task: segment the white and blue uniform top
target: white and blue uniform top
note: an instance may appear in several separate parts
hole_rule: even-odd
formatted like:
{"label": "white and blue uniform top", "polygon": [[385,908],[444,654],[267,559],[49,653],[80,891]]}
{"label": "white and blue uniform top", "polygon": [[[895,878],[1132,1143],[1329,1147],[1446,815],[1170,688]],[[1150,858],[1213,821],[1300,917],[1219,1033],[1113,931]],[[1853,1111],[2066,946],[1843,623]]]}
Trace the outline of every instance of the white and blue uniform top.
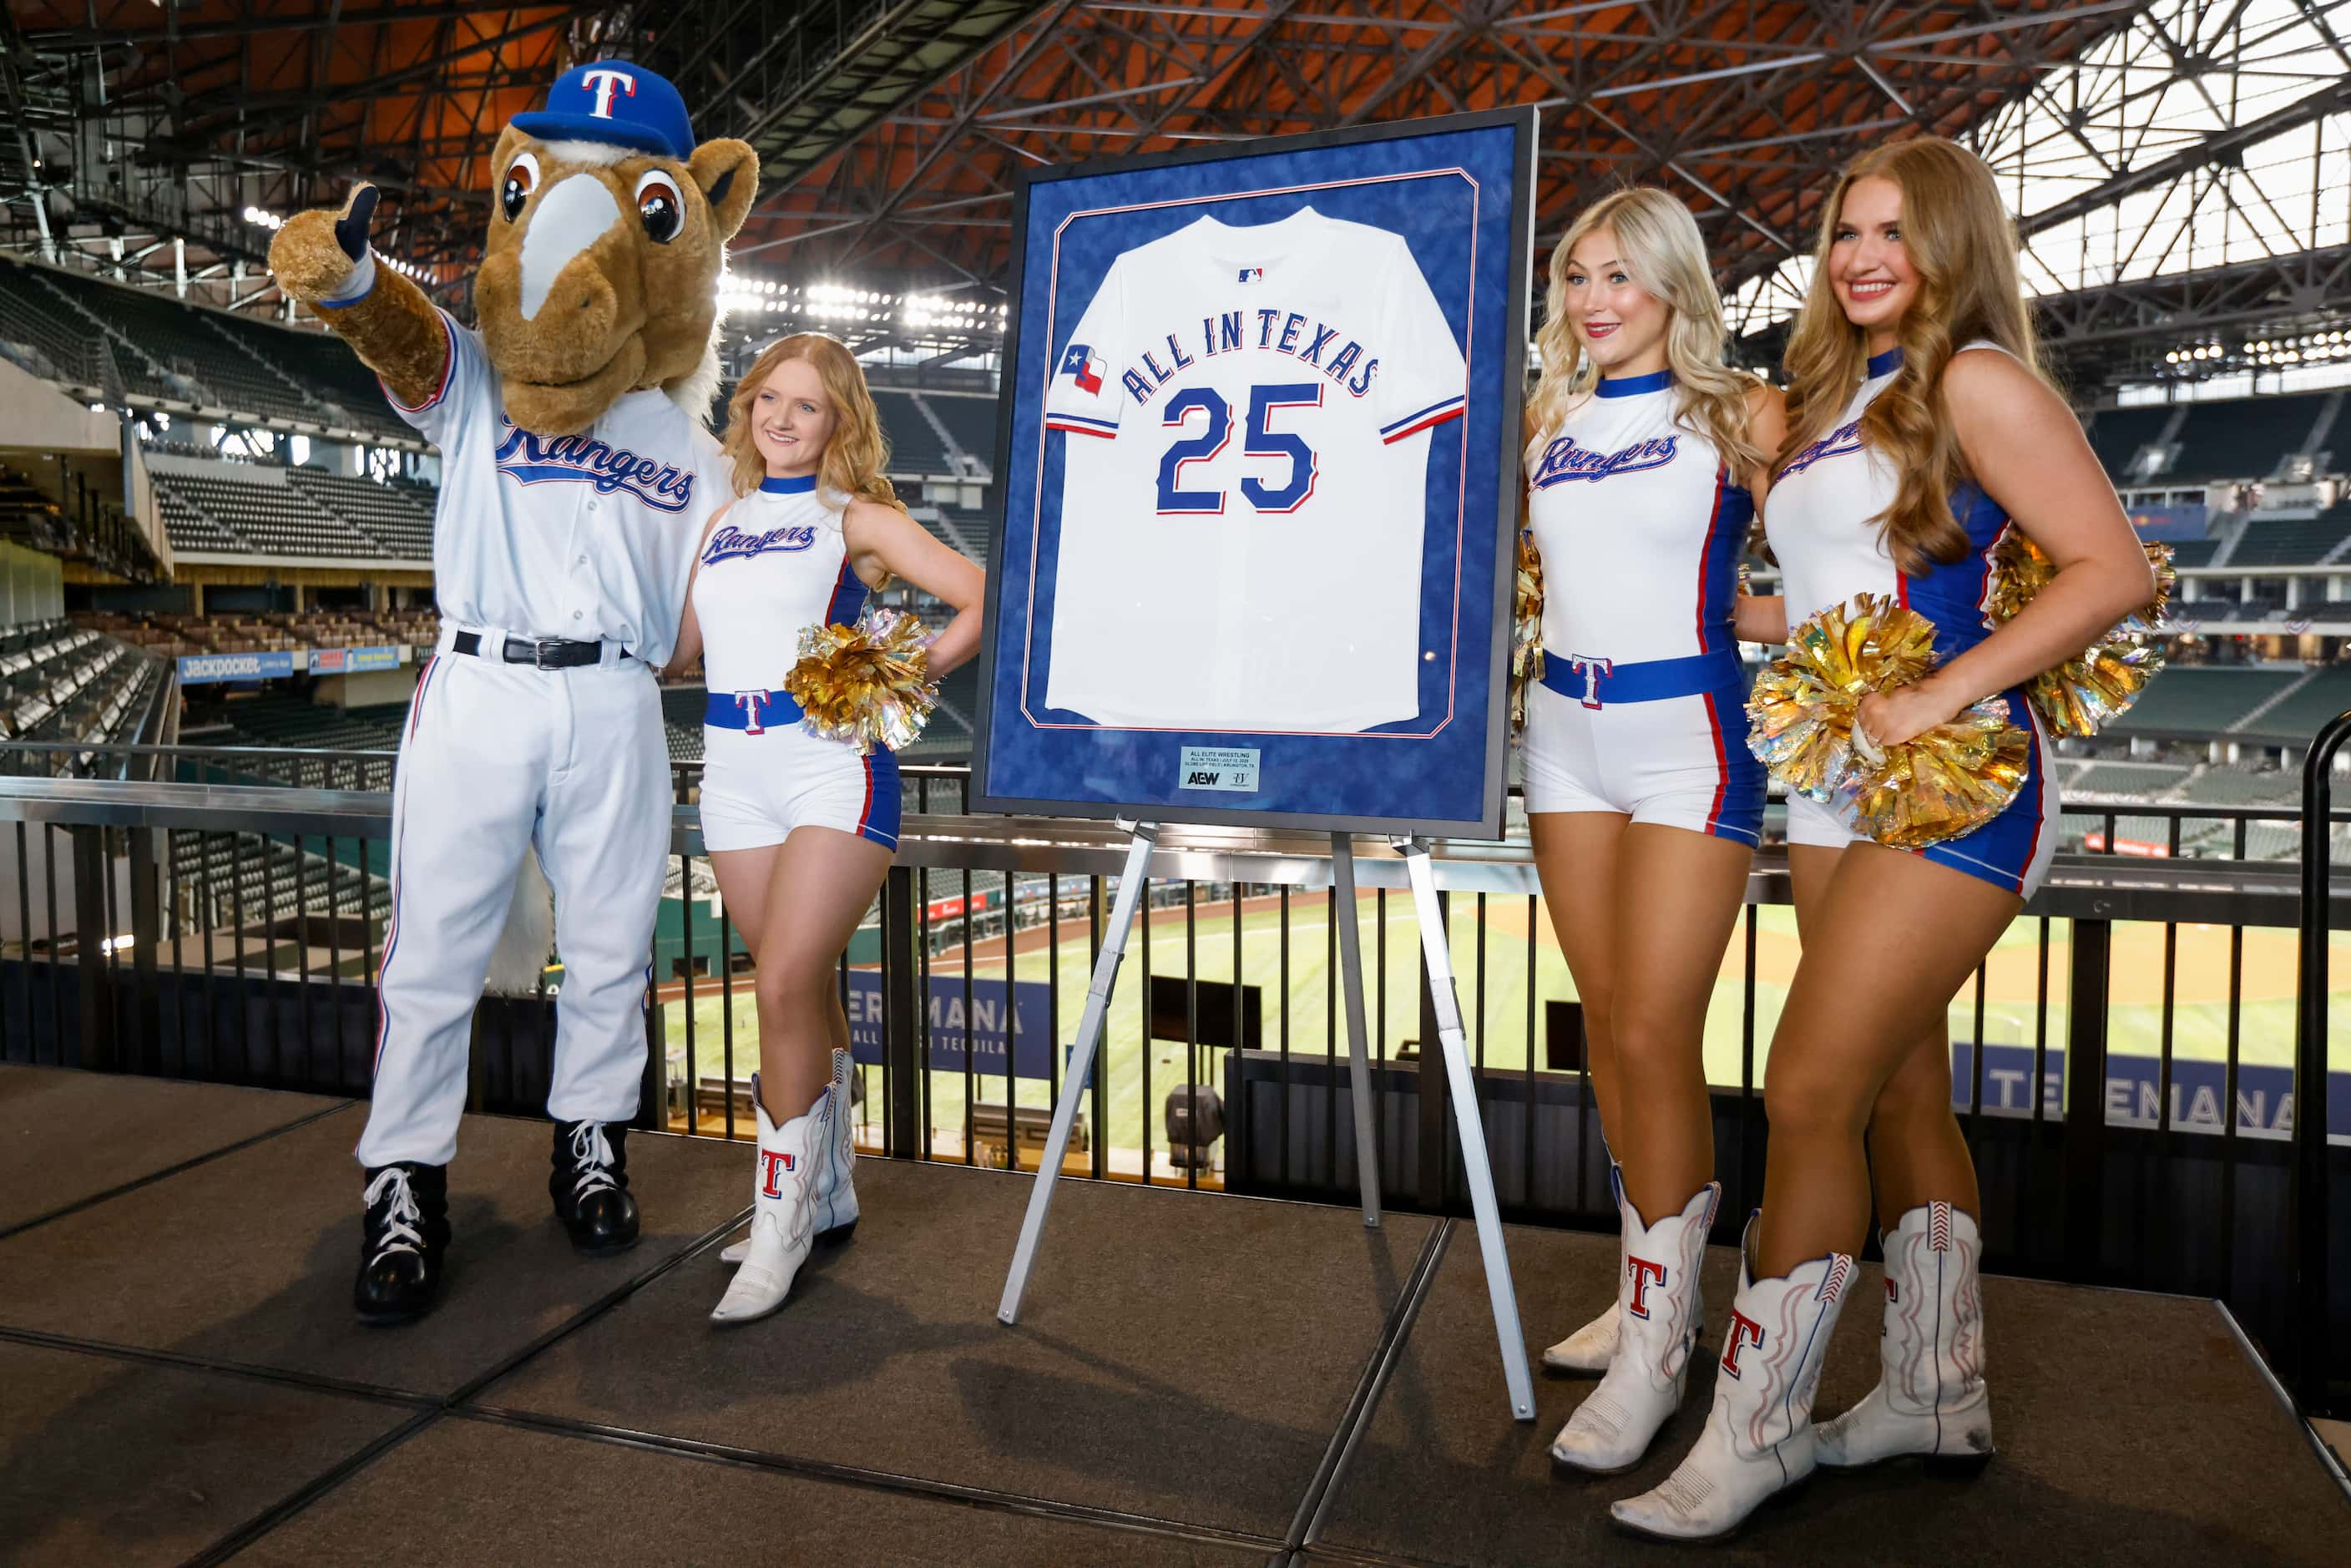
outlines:
{"label": "white and blue uniform top", "polygon": [[1731,626],[1738,563],[1753,511],[1752,498],[1707,437],[1677,422],[1677,399],[1669,370],[1648,375],[1599,381],[1593,394],[1566,413],[1557,431],[1539,434],[1528,448],[1531,526],[1546,570],[1542,636],[1547,660],[1605,659],[1621,665],[1737,651]]}
{"label": "white and blue uniform top", "polygon": [[1529,812],[1605,811],[1755,845],[1760,836],[1766,776],[1743,743],[1746,682],[1733,628],[1738,564],[1753,514],[1752,497],[1709,438],[1677,418],[1682,403],[1668,370],[1647,375],[1605,379],[1527,447],[1530,526],[1544,569],[1543,679],[1530,695],[1523,773]]}
{"label": "white and blue uniform top", "polygon": [[830,505],[813,476],[799,478],[770,477],[730,507],[702,544],[694,587],[694,604],[703,638],[705,675],[716,716],[720,697],[765,693],[783,701],[782,681],[798,661],[800,632],[818,623],[852,623],[863,609],[868,589],[849,562],[842,524],[844,507]]}
{"label": "white and blue uniform top", "polygon": [[718,852],[783,842],[801,825],[832,829],[895,849],[901,821],[900,775],[893,753],[881,748],[862,755],[847,743],[811,736],[799,727],[802,711],[783,685],[800,657],[799,634],[812,625],[852,623],[864,609],[868,591],[850,562],[842,524],[846,503],[827,496],[813,477],[768,478],[720,517],[701,546],[693,591],[694,610],[702,633],[708,695],[705,717],[705,767],[698,805],[705,846]]}
{"label": "white and blue uniform top", "polygon": [[[1890,596],[1933,623],[1938,664],[1947,664],[1991,634],[1987,604],[1994,550],[2012,523],[2003,507],[1972,481],[1962,482],[1949,496],[1950,508],[1969,544],[1960,559],[1915,576],[1901,570],[1888,549],[1883,519],[1897,491],[1899,476],[1886,457],[1864,444],[1861,416],[1902,367],[1902,351],[1897,347],[1868,360],[1865,377],[1830,432],[1796,453],[1775,477],[1765,507],[1766,536],[1782,571],[1787,619],[1792,629],[1811,614],[1863,592]],[[2052,819],[2059,804],[2045,767],[2046,740],[2022,687],[2006,692],[2012,720],[2030,736],[2029,779],[2009,809],[1970,833],[1917,852],[2029,898],[2044,875],[2054,846]],[[1830,809],[1797,797],[1790,801],[1790,838],[1792,842],[1842,845],[1854,838]],[[1976,341],[1959,350],[2002,350],[1990,341]]]}

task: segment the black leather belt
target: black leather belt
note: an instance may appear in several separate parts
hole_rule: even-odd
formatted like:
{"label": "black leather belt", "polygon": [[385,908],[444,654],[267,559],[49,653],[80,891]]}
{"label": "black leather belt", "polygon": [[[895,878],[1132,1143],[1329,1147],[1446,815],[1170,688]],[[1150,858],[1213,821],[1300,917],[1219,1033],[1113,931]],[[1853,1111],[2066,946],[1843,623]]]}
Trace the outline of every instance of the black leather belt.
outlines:
{"label": "black leather belt", "polygon": [[[603,643],[596,641],[549,640],[535,641],[507,637],[503,643],[503,659],[505,663],[528,664],[542,670],[588,666],[601,663]],[[483,657],[480,633],[459,631],[451,641],[454,653]]]}

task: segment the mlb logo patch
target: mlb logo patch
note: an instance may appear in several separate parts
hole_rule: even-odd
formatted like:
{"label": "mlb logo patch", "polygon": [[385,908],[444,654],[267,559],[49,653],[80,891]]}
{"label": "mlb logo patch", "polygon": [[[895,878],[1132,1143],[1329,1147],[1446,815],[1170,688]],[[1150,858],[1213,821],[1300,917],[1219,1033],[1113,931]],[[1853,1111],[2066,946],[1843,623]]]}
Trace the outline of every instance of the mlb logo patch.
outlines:
{"label": "mlb logo patch", "polygon": [[1089,346],[1073,343],[1067,348],[1061,368],[1061,373],[1070,375],[1080,389],[1091,394],[1100,392],[1103,363],[1093,356]]}
{"label": "mlb logo patch", "polygon": [[1263,268],[1259,267],[1238,268],[1238,282],[1243,284],[1249,284],[1261,281],[1263,277]]}

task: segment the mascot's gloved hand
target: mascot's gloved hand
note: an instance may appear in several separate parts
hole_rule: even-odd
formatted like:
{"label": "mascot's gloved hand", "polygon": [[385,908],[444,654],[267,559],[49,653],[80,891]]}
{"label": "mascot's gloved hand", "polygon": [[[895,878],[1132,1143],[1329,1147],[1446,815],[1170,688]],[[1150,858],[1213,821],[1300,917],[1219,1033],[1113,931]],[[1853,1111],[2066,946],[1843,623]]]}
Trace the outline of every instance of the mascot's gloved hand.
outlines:
{"label": "mascot's gloved hand", "polygon": [[306,304],[315,304],[342,291],[368,253],[369,234],[381,194],[371,183],[355,184],[340,211],[315,209],[296,214],[286,222],[273,239],[269,254],[271,267],[283,292]]}
{"label": "mascot's gloved hand", "polygon": [[315,209],[291,216],[273,238],[269,254],[272,271],[283,294],[314,308],[324,324],[345,340],[401,402],[413,408],[426,403],[445,382],[451,342],[434,306],[415,282],[390,267],[379,269],[368,244],[380,193],[371,183],[356,183],[339,210]]}

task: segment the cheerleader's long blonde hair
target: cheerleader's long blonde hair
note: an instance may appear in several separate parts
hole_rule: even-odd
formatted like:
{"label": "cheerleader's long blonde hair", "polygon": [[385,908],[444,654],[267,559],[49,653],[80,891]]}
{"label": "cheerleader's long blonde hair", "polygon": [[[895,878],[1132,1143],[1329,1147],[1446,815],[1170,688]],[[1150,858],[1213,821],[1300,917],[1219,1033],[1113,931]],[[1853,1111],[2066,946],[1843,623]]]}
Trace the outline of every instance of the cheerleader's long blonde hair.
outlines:
{"label": "cheerleader's long blonde hair", "polygon": [[1847,191],[1864,178],[1889,179],[1902,190],[1900,235],[1919,290],[1896,329],[1903,364],[1861,417],[1862,440],[1899,476],[1896,494],[1880,521],[1890,555],[1912,576],[1961,558],[1969,545],[1949,507],[1949,493],[1966,477],[1964,457],[1942,403],[1941,376],[1957,349],[1982,340],[1994,342],[2046,382],[2023,295],[2017,258],[2018,238],[1991,172],[1979,158],[1946,140],[1922,137],[1873,149],[1849,162],[1824,203],[1813,277],[1785,350],[1787,434],[1774,469],[1832,431],[1866,373],[1866,335],[1848,319],[1833,287],[1829,266]]}
{"label": "cheerleader's long blonde hair", "polygon": [[766,460],[758,450],[752,431],[756,396],[777,367],[787,361],[804,360],[815,368],[834,412],[834,424],[819,464],[820,489],[832,500],[864,500],[904,510],[885,474],[889,445],[861,366],[843,343],[821,333],[802,333],[783,338],[765,350],[740,379],[730,399],[722,447],[732,465],[734,490],[738,497],[757,490],[767,475]]}
{"label": "cheerleader's long blonde hair", "polygon": [[1566,277],[1571,254],[1581,240],[1601,227],[1613,231],[1620,262],[1635,285],[1667,306],[1667,353],[1677,398],[1676,423],[1713,444],[1739,484],[1769,456],[1750,440],[1749,399],[1756,382],[1723,362],[1728,329],[1699,230],[1687,206],[1660,189],[1638,186],[1612,193],[1581,214],[1551,254],[1545,321],[1536,335],[1542,372],[1531,402],[1530,421],[1537,436],[1555,430],[1571,403],[1592,389],[1600,374],[1566,316]]}

